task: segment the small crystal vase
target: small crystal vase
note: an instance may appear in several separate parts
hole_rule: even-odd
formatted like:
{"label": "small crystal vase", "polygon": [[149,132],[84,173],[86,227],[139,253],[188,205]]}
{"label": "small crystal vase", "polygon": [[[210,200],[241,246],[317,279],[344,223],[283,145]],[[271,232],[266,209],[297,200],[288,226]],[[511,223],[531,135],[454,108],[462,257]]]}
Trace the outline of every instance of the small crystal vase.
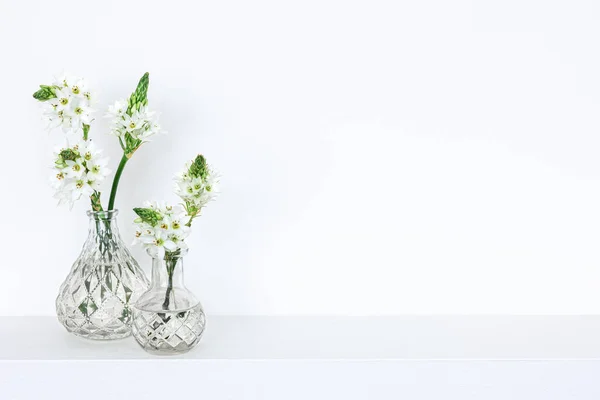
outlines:
{"label": "small crystal vase", "polygon": [[116,218],[118,210],[111,211],[87,212],[89,219],[89,230],[88,237],[79,256],[61,287],[56,302],[57,315],[59,320],[70,333],[89,339],[120,339],[130,335],[132,322],[131,305],[148,286],[148,281],[145,275],[122,241],[118,229]]}
{"label": "small crystal vase", "polygon": [[183,257],[187,254],[187,250],[178,250],[174,252],[167,252],[164,257],[148,252],[152,257],[152,277],[150,289],[142,294],[133,305],[133,324],[132,329],[134,338],[143,349],[154,354],[180,354],[188,351],[198,344],[204,331],[206,320],[202,306],[196,296],[185,287],[183,277]]}

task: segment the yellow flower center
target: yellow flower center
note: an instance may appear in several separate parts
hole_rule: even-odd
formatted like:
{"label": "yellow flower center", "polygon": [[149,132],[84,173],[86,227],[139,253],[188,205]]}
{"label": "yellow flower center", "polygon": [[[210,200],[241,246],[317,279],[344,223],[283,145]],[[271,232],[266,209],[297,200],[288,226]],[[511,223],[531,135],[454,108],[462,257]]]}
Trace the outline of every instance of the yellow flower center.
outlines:
{"label": "yellow flower center", "polygon": [[66,98],[60,98],[60,101],[59,99],[60,104],[64,105],[68,104],[68,99]]}
{"label": "yellow flower center", "polygon": [[72,92],[75,94],[79,94],[80,92],[80,90],[78,86],[73,86],[72,88]]}

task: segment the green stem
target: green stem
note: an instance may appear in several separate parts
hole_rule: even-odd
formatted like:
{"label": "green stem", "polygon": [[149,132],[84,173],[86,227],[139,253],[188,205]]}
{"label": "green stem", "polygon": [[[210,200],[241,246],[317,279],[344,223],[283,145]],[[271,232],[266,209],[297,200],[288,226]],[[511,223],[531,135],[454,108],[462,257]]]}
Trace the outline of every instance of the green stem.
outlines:
{"label": "green stem", "polygon": [[170,301],[170,297],[173,287],[173,279],[174,265],[170,265],[169,261],[168,263],[167,261],[168,284],[165,295],[165,298],[163,304],[163,310],[168,310],[169,308]]}
{"label": "green stem", "polygon": [[189,220],[186,224],[186,226],[191,227],[192,222],[195,216],[196,215],[191,215]]}
{"label": "green stem", "polygon": [[[90,125],[84,124],[82,124],[83,134],[83,140],[86,141],[88,140],[88,136],[90,128]],[[94,193],[91,198],[91,202],[92,210],[94,211],[98,211],[93,196],[99,196],[97,191],[94,191]],[[99,207],[101,208],[101,205],[98,200]]]}
{"label": "green stem", "polygon": [[173,289],[173,275],[179,259],[180,251],[176,250],[175,252],[167,252],[164,258],[168,276],[168,280],[167,287],[163,304],[163,310],[167,311],[169,309],[170,301],[170,296]]}
{"label": "green stem", "polygon": [[110,196],[109,200],[108,209],[109,211],[114,209],[114,204],[117,190],[120,178],[124,168],[129,158],[125,152],[122,157],[116,172],[113,182]]}

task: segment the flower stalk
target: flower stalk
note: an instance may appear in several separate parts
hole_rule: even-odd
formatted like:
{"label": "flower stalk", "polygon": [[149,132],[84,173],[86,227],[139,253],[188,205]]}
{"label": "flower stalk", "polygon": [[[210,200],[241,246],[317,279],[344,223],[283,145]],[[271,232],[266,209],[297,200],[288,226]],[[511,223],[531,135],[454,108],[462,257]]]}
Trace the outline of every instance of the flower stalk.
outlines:
{"label": "flower stalk", "polygon": [[170,297],[173,289],[173,275],[180,255],[180,251],[179,249],[173,252],[166,252],[165,257],[165,262],[167,270],[167,288],[165,292],[165,297],[162,306],[164,311],[169,310],[170,301]]}
{"label": "flower stalk", "polygon": [[[60,76],[50,85],[42,85],[32,96],[43,105],[44,113],[49,129],[62,128],[68,139],[67,144],[55,154],[55,168],[53,185],[56,190],[55,197],[62,203],[67,203],[71,206],[82,197],[89,197],[92,211],[103,211],[101,200],[100,185],[111,171],[105,165],[106,160],[97,158],[99,151],[94,151],[89,135],[93,118],[92,100],[93,96],[85,80],[70,76]],[[149,74],[145,73],[139,81],[135,90],[126,101],[118,101],[109,108],[108,116],[112,118],[110,133],[116,135],[123,150],[123,154],[114,177],[109,198],[108,210],[114,210],[116,195],[121,176],[127,162],[143,143],[147,142],[149,137],[161,131],[157,121],[147,107],[148,101]],[[73,141],[71,134],[76,135],[79,140]]]}
{"label": "flower stalk", "polygon": [[120,179],[121,176],[126,164],[129,159],[126,154],[123,154],[122,158],[116,171],[111,190],[108,206],[108,210],[113,210],[117,191]]}
{"label": "flower stalk", "polygon": [[113,210],[116,196],[120,179],[127,162],[145,141],[151,136],[159,131],[160,129],[157,123],[151,120],[153,114],[147,110],[147,106],[148,102],[147,95],[149,84],[149,73],[145,73],[140,80],[135,90],[128,99],[127,103],[123,102],[118,102],[113,106],[109,112],[114,119],[112,133],[116,135],[123,150],[123,154],[114,177],[108,204],[108,210]]}
{"label": "flower stalk", "polygon": [[[214,199],[217,191],[218,176],[208,165],[204,156],[198,154],[195,159],[187,163],[184,170],[176,176],[176,193],[183,200],[183,204],[175,206],[163,205],[156,203],[147,202],[144,208],[133,208],[138,217],[133,221],[136,225],[135,243],[140,242],[155,259],[164,260],[167,276],[167,284],[162,305],[163,310],[168,311],[170,306],[173,289],[173,275],[182,251],[188,248],[186,240],[191,230],[192,222],[209,202]],[[162,318],[169,318],[166,314],[162,314]]]}

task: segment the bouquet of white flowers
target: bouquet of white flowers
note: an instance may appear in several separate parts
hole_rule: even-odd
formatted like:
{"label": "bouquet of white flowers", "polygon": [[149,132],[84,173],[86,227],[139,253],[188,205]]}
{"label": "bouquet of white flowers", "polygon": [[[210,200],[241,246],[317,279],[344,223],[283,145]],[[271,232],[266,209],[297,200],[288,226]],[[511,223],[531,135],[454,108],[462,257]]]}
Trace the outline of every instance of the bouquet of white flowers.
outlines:
{"label": "bouquet of white flowers", "polygon": [[110,133],[118,138],[123,154],[115,172],[107,206],[103,206],[101,199],[101,185],[112,171],[107,167],[109,161],[102,156],[102,151],[95,146],[90,137],[90,132],[93,121],[95,96],[84,79],[62,75],[50,85],[42,85],[32,96],[43,104],[44,116],[51,131],[60,128],[65,134],[66,143],[54,152],[52,182],[59,204],[67,203],[71,206],[82,197],[89,197],[92,210],[88,212],[90,227],[87,240],[70,273],[62,285],[56,303],[57,314],[61,323],[72,333],[88,338],[99,339],[114,339],[128,336],[131,332],[131,318],[130,305],[149,284],[143,272],[124,244],[119,234],[116,219],[117,211],[114,207],[119,181],[127,162],[142,144],[161,131],[154,113],[148,109],[148,97],[149,74],[145,73],[141,78],[135,90],[126,101],[118,101],[109,108],[107,115],[110,120]]}
{"label": "bouquet of white flowers", "polygon": [[190,234],[192,222],[216,195],[219,175],[208,165],[203,155],[196,156],[175,179],[175,191],[183,203],[173,206],[149,201],[133,211],[137,214],[135,242],[142,244],[153,258],[153,277],[151,285],[121,240],[116,222],[115,200],[120,178],[127,162],[140,147],[161,130],[154,112],[149,110],[147,96],[150,76],[146,73],[140,80],[135,90],[127,100],[119,100],[109,107],[107,116],[110,120],[110,134],[117,137],[123,153],[115,172],[107,206],[101,203],[101,185],[112,172],[108,167],[108,161],[90,139],[94,96],[84,79],[61,76],[51,85],[41,85],[33,97],[42,103],[49,129],[61,128],[66,135],[66,143],[54,152],[52,183],[60,204],[67,203],[72,207],[74,202],[83,197],[89,197],[91,203],[89,235],[79,256],[61,288],[56,303],[58,318],[67,330],[77,335],[94,339],[114,339],[128,336],[132,330],[137,341],[146,350],[160,353],[185,352],[197,344],[204,330],[205,318],[201,304],[183,284],[182,263],[188,248],[186,240]]}
{"label": "bouquet of white flowers", "polygon": [[175,177],[175,192],[183,200],[183,204],[175,206],[161,205],[156,202],[146,202],[144,208],[133,208],[138,217],[135,221],[137,225],[135,243],[140,243],[154,254],[161,258],[165,256],[165,252],[173,252],[183,249],[188,249],[184,239],[189,235],[193,219],[200,215],[201,210],[212,200],[216,197],[219,175],[209,167],[203,155],[199,155],[191,162],[186,164],[185,169]]}
{"label": "bouquet of white flowers", "polygon": [[202,307],[196,297],[183,285],[183,256],[187,254],[188,246],[186,240],[190,234],[193,220],[200,215],[202,210],[216,195],[219,176],[206,162],[204,156],[198,155],[193,161],[187,164],[184,170],[176,176],[175,190],[182,200],[182,204],[174,206],[155,202],[146,202],[142,208],[133,208],[138,216],[135,220],[136,228],[134,243],[142,244],[153,259],[152,283],[148,291],[142,294],[134,306],[133,336],[143,348],[149,352],[168,353],[177,353],[186,352],[198,343],[204,329],[205,317]]}
{"label": "bouquet of white flowers", "polygon": [[[108,159],[101,158],[101,151],[92,144],[89,134],[91,128],[94,97],[85,80],[75,77],[61,76],[51,85],[40,85],[40,89],[34,93],[33,97],[44,104],[44,116],[50,130],[60,127],[67,136],[67,143],[55,151],[54,164],[55,172],[51,178],[56,191],[55,197],[59,200],[59,204],[68,203],[72,207],[74,202],[84,196],[90,197],[93,211],[102,211],[100,185],[111,172],[107,167]],[[110,106],[107,114],[111,125],[110,133],[118,138],[123,154],[114,177],[107,210],[113,210],[119,181],[125,165],[139,147],[154,135],[161,132],[155,113],[149,110],[147,95],[150,75],[146,73],[141,78],[136,89],[127,101],[120,100]]]}

